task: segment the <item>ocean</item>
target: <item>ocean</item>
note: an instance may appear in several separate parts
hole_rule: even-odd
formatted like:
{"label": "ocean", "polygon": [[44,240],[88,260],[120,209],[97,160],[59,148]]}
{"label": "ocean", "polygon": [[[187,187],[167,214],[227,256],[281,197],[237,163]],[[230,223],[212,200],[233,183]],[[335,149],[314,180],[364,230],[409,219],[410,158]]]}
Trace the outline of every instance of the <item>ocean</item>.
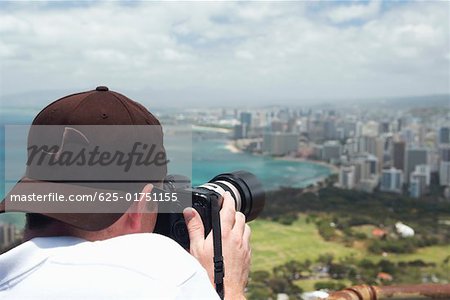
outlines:
{"label": "ocean", "polygon": [[198,142],[193,144],[193,161],[192,165],[193,183],[197,185],[209,180],[217,174],[237,170],[244,170],[254,173],[261,181],[265,190],[274,190],[283,186],[288,187],[305,187],[316,182],[321,179],[330,175],[330,168],[310,162],[280,160],[268,157],[243,153],[239,153],[231,152],[227,147],[227,141],[222,139],[211,139]]}
{"label": "ocean", "polygon": [[[230,151],[227,147],[228,142],[226,138],[219,138],[208,138],[196,139],[192,144],[191,164],[185,170],[184,174],[192,178],[192,184],[195,186],[206,182],[218,174],[238,170],[245,170],[254,173],[261,181],[265,190],[273,190],[283,186],[290,187],[303,187],[312,184],[325,177],[329,176],[331,171],[328,167],[310,162],[281,160],[268,157]],[[9,110],[11,111],[2,111],[0,115],[3,125],[20,124],[30,124],[35,113],[34,111]],[[1,178],[0,195],[5,196],[5,170],[4,172],[5,159],[4,130],[0,131],[0,164]],[[172,138],[167,140],[166,148],[170,160],[172,153],[176,153],[179,149],[184,147],[185,141]],[[182,172],[183,168],[179,168],[172,166],[169,162],[169,173],[177,173]],[[23,163],[16,168],[18,173],[23,172]]]}

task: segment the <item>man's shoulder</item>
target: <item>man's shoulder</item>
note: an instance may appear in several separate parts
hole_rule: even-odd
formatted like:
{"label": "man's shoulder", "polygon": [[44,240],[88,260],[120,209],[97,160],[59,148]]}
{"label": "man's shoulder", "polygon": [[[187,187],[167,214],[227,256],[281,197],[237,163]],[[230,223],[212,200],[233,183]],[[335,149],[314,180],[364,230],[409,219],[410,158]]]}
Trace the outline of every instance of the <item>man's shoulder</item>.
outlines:
{"label": "man's shoulder", "polygon": [[155,279],[165,281],[169,281],[176,285],[182,284],[197,272],[204,272],[204,270],[196,259],[192,256],[176,242],[162,235],[150,233],[125,235],[101,241],[81,243],[57,254],[49,258],[49,263],[75,264],[78,265],[93,266],[98,265],[124,269]]}
{"label": "man's shoulder", "polygon": [[206,271],[196,259],[174,241],[166,237],[156,234],[131,234],[100,241],[92,242],[71,237],[37,238],[29,241],[0,256],[0,265],[7,268],[0,268],[0,299],[56,299],[67,298],[67,291],[71,290],[72,299],[84,298],[89,299],[119,299],[124,298],[139,299],[146,298],[150,293],[154,298],[175,299],[181,298],[200,299],[211,299],[217,296],[210,282]]}

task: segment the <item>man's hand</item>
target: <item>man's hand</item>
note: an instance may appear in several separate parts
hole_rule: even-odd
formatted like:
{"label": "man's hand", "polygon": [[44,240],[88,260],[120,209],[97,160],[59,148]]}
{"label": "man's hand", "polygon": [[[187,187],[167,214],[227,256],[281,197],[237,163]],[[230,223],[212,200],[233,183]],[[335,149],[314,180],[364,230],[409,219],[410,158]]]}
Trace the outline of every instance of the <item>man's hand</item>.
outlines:
{"label": "man's hand", "polygon": [[[222,249],[223,253],[225,274],[224,281],[225,299],[244,299],[244,290],[247,283],[250,265],[251,256],[250,239],[251,232],[250,228],[245,222],[245,216],[240,212],[236,212],[235,207],[235,203],[231,195],[227,192],[224,196],[222,208],[220,212],[222,240]],[[211,231],[205,239],[204,235],[204,227],[200,216],[196,210],[191,208],[188,208],[183,211],[189,233],[190,243],[190,253],[199,260],[201,264],[207,271],[213,286],[214,284],[213,244],[212,232]]]}

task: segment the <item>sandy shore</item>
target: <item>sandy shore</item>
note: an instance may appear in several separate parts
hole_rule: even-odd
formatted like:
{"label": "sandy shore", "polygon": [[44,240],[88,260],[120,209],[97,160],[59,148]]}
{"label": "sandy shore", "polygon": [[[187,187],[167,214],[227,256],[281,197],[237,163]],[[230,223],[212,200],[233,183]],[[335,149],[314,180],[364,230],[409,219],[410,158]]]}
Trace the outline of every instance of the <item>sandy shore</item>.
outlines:
{"label": "sandy shore", "polygon": [[235,144],[233,141],[228,141],[225,147],[228,150],[233,153],[237,153],[242,152]]}
{"label": "sandy shore", "polygon": [[[339,174],[339,169],[337,166],[322,161],[303,159],[305,158],[285,157],[276,157],[278,158],[273,158],[275,159],[288,161],[297,162],[306,162],[315,164],[323,166],[328,168],[331,172],[331,174]],[[238,147],[234,141],[228,141],[225,147],[228,150],[233,153],[238,153],[243,151]]]}
{"label": "sandy shore", "polygon": [[274,158],[276,159],[288,161],[299,162],[307,162],[319,165],[326,167],[330,169],[332,174],[337,174],[339,173],[339,169],[337,166],[321,161],[314,160],[310,160],[302,158],[288,157],[280,157],[278,158]]}

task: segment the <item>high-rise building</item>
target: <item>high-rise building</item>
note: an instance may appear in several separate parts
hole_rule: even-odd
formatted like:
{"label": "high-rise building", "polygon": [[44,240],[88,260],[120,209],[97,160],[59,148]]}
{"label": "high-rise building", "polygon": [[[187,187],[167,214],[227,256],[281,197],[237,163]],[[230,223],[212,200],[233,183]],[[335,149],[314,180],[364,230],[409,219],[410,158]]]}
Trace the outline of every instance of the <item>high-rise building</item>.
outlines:
{"label": "high-rise building", "polygon": [[273,132],[269,132],[264,134],[263,138],[263,142],[262,149],[265,153],[276,156],[280,156],[285,155],[291,153],[297,153],[299,146],[299,138],[298,134],[290,133]]}
{"label": "high-rise building", "polygon": [[411,173],[414,171],[416,166],[421,165],[428,165],[428,150],[425,148],[409,148],[411,149],[407,149],[406,154],[405,164],[406,164],[405,168],[406,168],[405,176],[409,181]]}
{"label": "high-rise building", "polygon": [[371,153],[376,156],[378,160],[378,168],[377,173],[379,174],[384,166],[384,161],[385,147],[386,141],[384,137],[377,137],[375,143],[375,153]]}
{"label": "high-rise building", "polygon": [[355,182],[357,183],[363,180],[375,178],[378,173],[377,168],[378,170],[378,160],[375,156],[368,154],[363,154],[365,155],[360,155],[352,158],[352,162],[355,166]]}
{"label": "high-rise building", "polygon": [[425,141],[427,130],[425,126],[421,125],[419,125],[417,130],[418,132],[417,136],[418,138],[418,142],[420,146],[424,146],[425,145]]}
{"label": "high-rise building", "polygon": [[440,185],[445,186],[450,186],[450,161],[442,161],[440,162],[439,173],[439,181]]}
{"label": "high-rise building", "polygon": [[279,120],[273,120],[271,123],[271,131],[274,132],[284,132],[285,130],[285,123]]}
{"label": "high-rise building", "polygon": [[362,122],[358,121],[357,123],[356,121],[355,136],[356,137],[358,137],[362,135],[363,130],[363,126]]}
{"label": "high-rise building", "polygon": [[248,112],[241,112],[240,117],[240,121],[243,126],[245,124],[247,127],[248,129],[251,125],[252,121],[252,114]]}
{"label": "high-rise building", "polygon": [[332,140],[332,139],[336,139],[337,134],[336,133],[336,125],[335,120],[326,120],[328,121],[324,121],[323,125],[324,127],[324,131],[325,139]]}
{"label": "high-rise building", "polygon": [[410,177],[409,184],[409,188],[410,196],[415,198],[419,198],[425,194],[426,188],[426,175],[418,172],[413,172]]}
{"label": "high-rise building", "polygon": [[405,142],[401,141],[397,141],[399,142],[393,142],[393,148],[392,146],[393,152],[392,157],[393,163],[393,167],[400,170],[405,170],[404,166],[405,158]]}
{"label": "high-rise building", "polygon": [[16,229],[14,225],[10,224],[0,224],[0,247],[4,247],[8,246],[15,241],[16,237]]}
{"label": "high-rise building", "polygon": [[323,147],[322,145],[314,144],[312,148],[312,154],[314,158],[314,159],[319,160],[323,160]]}
{"label": "high-rise building", "polygon": [[366,161],[368,163],[369,169],[369,173],[372,177],[372,175],[377,175],[378,173],[378,168],[379,162],[377,157],[373,155],[368,155]]}
{"label": "high-rise building", "polygon": [[247,136],[247,128],[246,126],[242,124],[237,124],[239,125],[235,125],[233,129],[233,138],[235,139],[239,139],[246,138]]}
{"label": "high-rise building", "polygon": [[397,121],[397,132],[401,131],[402,130],[404,126],[404,122],[403,119],[399,118]]}
{"label": "high-rise building", "polygon": [[318,142],[322,142],[324,139],[324,129],[323,122],[318,120],[312,120],[310,119],[308,123],[308,130],[309,138],[313,141]]}
{"label": "high-rise building", "polygon": [[450,142],[450,128],[448,127],[442,127],[439,129],[439,133],[438,135],[439,139],[438,140],[440,144],[449,144]]}
{"label": "high-rise building", "polygon": [[381,191],[392,192],[400,193],[402,192],[403,182],[403,172],[400,170],[393,168],[389,168],[391,169],[386,169],[382,171],[381,178],[380,189]]}
{"label": "high-rise building", "polygon": [[414,145],[416,136],[414,132],[411,128],[407,127],[409,128],[404,128],[400,133],[401,139],[406,142],[407,145]]}
{"label": "high-rise building", "polygon": [[376,153],[376,138],[373,136],[360,136],[358,139],[358,152],[363,153],[377,154]]}
{"label": "high-rise building", "polygon": [[385,133],[389,133],[390,131],[390,122],[386,121],[384,121],[379,124],[379,131],[381,134]]}
{"label": "high-rise building", "polygon": [[444,145],[439,148],[439,153],[440,161],[449,162],[450,160],[450,145]]}
{"label": "high-rise building", "polygon": [[421,164],[416,166],[414,172],[425,176],[426,187],[427,186],[429,186],[431,181],[431,172],[430,167],[429,165]]}
{"label": "high-rise building", "polygon": [[355,121],[346,121],[348,122],[344,122],[343,126],[344,132],[344,137],[346,138],[350,137],[354,137],[356,134],[356,129],[357,125]]}
{"label": "high-rise building", "polygon": [[339,186],[344,189],[353,189],[355,186],[355,166],[344,166],[340,168],[339,177]]}
{"label": "high-rise building", "polygon": [[353,156],[357,154],[358,150],[357,144],[354,139],[347,139],[346,143],[343,148],[343,152],[350,156]]}
{"label": "high-rise building", "polygon": [[431,173],[435,173],[439,172],[439,164],[440,160],[439,157],[439,153],[438,149],[432,148],[434,149],[430,149],[428,153],[428,164],[430,167],[430,171]]}
{"label": "high-rise building", "polygon": [[354,179],[355,185],[358,185],[363,178],[363,166],[364,168],[363,162],[359,161],[355,161],[357,162],[353,162],[354,168],[355,168],[354,175]]}
{"label": "high-rise building", "polygon": [[450,144],[445,144],[447,145],[442,145],[439,149],[439,184],[443,186],[450,186]]}
{"label": "high-rise building", "polygon": [[322,156],[324,161],[338,160],[340,157],[342,153],[342,148],[341,144],[337,141],[326,141],[323,145],[323,151]]}

